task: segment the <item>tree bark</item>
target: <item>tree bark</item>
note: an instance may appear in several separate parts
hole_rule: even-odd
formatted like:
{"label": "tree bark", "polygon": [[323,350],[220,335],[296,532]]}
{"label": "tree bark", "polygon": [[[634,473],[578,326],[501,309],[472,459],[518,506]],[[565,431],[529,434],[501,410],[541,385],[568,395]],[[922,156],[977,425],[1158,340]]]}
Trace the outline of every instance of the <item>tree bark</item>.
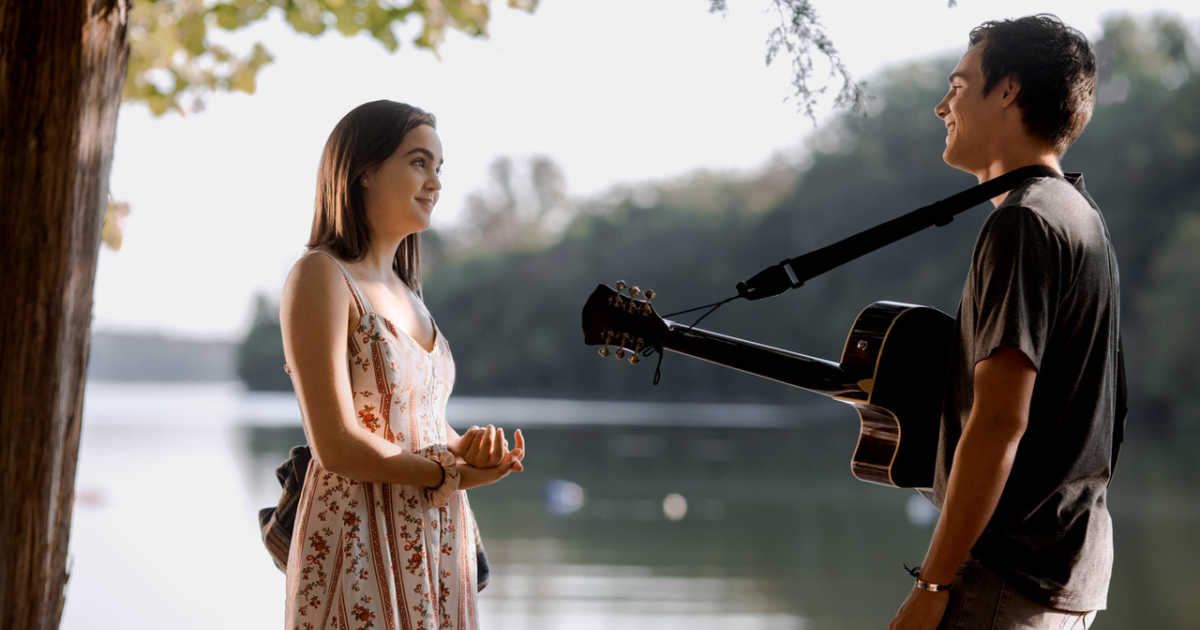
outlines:
{"label": "tree bark", "polygon": [[125,32],[130,0],[0,0],[0,397],[0,628],[57,629],[65,602],[66,564],[90,331],[93,289],[117,118],[128,54]]}

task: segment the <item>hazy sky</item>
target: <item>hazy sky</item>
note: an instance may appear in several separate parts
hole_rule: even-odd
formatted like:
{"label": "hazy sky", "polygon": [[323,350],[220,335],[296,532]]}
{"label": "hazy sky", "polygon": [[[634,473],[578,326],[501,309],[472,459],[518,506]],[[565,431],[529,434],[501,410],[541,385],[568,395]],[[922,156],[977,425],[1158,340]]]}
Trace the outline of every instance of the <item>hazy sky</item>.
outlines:
{"label": "hazy sky", "polygon": [[[277,59],[260,72],[257,93],[213,96],[204,113],[153,118],[142,105],[125,105],[120,114],[111,184],[113,196],[132,203],[121,251],[101,250],[95,293],[94,327],[105,330],[155,330],[197,337],[236,338],[246,331],[256,290],[278,296],[289,268],[302,251],[310,229],[316,168],[325,138],[342,114],[362,102],[382,98],[409,102],[436,113],[446,159],[441,200],[434,213],[433,228],[452,226],[467,195],[485,184],[487,165],[497,156],[549,155],[563,168],[572,197],[587,197],[618,183],[666,178],[700,168],[751,170],[779,151],[798,152],[813,126],[785,97],[790,94],[788,59],[780,57],[770,69],[764,65],[765,36],[777,22],[766,0],[732,0],[727,16],[708,14],[709,0],[544,0],[533,16],[508,9],[504,0],[494,0],[490,40],[473,40],[452,34],[441,50],[441,61],[406,44],[394,55],[364,35],[349,40],[333,32],[316,39],[293,33],[278,19],[225,39],[246,46],[260,38]],[[816,0],[815,6],[848,67],[859,79],[895,63],[936,52],[964,50],[968,30],[984,20],[1050,10],[1094,38],[1104,16],[1124,9],[1124,3],[1107,0],[1051,2],[960,0],[954,9],[944,0]],[[1192,0],[1140,1],[1136,16],[1157,9],[1184,16],[1193,27],[1200,25],[1200,4]],[[941,151],[944,139],[930,137],[930,151]]]}

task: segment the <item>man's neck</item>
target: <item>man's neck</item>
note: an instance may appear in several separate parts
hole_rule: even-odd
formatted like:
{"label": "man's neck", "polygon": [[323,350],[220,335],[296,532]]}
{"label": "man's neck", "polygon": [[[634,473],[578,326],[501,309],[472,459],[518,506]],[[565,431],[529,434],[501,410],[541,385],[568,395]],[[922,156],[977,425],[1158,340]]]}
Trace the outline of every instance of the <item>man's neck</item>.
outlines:
{"label": "man's neck", "polygon": [[[975,173],[980,184],[1004,174],[1025,166],[1040,165],[1049,167],[1061,173],[1061,169],[1057,154],[1050,150],[1036,150],[1014,151],[1006,155],[999,156]],[[993,205],[998,207],[1007,196],[1008,192],[1004,192],[992,199]]]}

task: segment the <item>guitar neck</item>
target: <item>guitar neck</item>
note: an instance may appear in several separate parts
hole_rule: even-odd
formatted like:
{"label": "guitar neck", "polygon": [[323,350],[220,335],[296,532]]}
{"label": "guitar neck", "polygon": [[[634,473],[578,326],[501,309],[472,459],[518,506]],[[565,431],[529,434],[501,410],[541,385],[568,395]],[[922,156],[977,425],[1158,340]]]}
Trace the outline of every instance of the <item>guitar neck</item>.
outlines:
{"label": "guitar neck", "polygon": [[663,340],[663,347],[674,352],[831,397],[865,398],[866,394],[854,378],[847,374],[838,363],[701,329],[693,328],[664,319],[668,330]]}

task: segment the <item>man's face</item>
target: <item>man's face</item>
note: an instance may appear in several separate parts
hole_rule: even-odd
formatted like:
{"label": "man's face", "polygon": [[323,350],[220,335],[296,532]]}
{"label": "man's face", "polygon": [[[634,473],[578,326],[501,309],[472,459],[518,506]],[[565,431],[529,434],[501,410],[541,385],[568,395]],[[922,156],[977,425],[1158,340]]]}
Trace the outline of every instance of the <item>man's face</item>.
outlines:
{"label": "man's face", "polygon": [[949,165],[971,173],[977,173],[985,169],[993,157],[993,148],[998,139],[996,124],[1000,120],[1003,86],[997,84],[986,98],[983,94],[984,80],[981,65],[982,50],[985,42],[981,42],[967,51],[949,77],[949,89],[946,95],[935,107],[935,114],[945,122],[947,134],[943,159]]}

